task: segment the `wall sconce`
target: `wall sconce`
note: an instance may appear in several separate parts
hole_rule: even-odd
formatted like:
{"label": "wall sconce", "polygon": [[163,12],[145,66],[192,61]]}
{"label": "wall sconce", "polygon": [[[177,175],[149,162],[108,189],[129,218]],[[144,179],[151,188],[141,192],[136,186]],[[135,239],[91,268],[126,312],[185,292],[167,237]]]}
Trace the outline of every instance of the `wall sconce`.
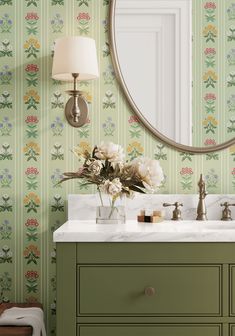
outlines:
{"label": "wall sconce", "polygon": [[74,86],[72,90],[65,91],[71,96],[65,106],[65,116],[70,125],[74,127],[82,127],[86,122],[88,114],[88,105],[83,95],[82,91],[77,90],[77,81],[84,81],[98,78],[99,76],[97,58],[95,40],[91,38],[76,36],[66,37],[55,40],[55,46],[52,70],[52,78],[61,81],[73,81]]}

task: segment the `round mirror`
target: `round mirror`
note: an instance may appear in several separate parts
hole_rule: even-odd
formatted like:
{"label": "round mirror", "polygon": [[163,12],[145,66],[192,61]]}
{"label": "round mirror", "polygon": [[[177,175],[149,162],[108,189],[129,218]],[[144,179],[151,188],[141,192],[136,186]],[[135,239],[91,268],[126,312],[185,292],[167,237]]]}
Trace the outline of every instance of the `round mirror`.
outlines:
{"label": "round mirror", "polygon": [[161,141],[181,151],[193,153],[207,153],[229,147],[235,143],[235,50],[233,46],[235,39],[235,31],[232,20],[235,16],[235,8],[225,0],[210,2],[194,0],[112,0],[110,7],[110,49],[115,72],[126,97],[131,107],[145,126]]}

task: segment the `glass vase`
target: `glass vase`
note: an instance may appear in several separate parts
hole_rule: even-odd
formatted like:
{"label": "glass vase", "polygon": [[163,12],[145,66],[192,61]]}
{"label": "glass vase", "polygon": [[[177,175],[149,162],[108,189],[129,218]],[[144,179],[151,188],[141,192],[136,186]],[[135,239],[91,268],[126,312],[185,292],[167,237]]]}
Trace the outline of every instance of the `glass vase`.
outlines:
{"label": "glass vase", "polygon": [[125,207],[123,206],[97,206],[96,213],[96,223],[99,224],[124,224],[126,220],[125,209]]}

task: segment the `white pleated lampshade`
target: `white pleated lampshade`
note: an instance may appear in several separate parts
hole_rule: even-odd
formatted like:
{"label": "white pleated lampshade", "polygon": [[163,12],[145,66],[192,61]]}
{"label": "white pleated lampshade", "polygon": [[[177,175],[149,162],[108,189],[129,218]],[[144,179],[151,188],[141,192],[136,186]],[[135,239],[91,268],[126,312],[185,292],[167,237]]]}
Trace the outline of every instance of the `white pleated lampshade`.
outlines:
{"label": "white pleated lampshade", "polygon": [[78,36],[73,36],[69,37],[60,38],[55,41],[55,47],[53,60],[52,73],[52,78],[63,81],[73,81],[72,73],[79,73],[77,80],[88,80],[95,79],[99,77],[95,40],[91,38]]}

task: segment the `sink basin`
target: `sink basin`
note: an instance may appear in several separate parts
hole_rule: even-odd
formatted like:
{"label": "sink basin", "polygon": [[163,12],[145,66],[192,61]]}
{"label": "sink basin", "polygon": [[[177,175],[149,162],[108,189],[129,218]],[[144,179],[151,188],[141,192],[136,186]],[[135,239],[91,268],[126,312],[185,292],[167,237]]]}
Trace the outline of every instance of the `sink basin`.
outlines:
{"label": "sink basin", "polygon": [[206,222],[206,225],[205,225],[208,230],[235,230],[235,221],[210,221]]}
{"label": "sink basin", "polygon": [[[207,220],[209,221],[186,220],[178,221],[166,220],[157,224],[147,223],[138,223],[138,226],[143,226],[143,229],[148,230],[155,232],[161,232],[184,233],[202,233],[210,231],[221,232],[230,230],[235,232],[235,221],[229,221],[229,222],[218,220],[220,221],[213,221]],[[135,222],[129,221],[130,225]],[[134,223],[133,228],[134,230]]]}

